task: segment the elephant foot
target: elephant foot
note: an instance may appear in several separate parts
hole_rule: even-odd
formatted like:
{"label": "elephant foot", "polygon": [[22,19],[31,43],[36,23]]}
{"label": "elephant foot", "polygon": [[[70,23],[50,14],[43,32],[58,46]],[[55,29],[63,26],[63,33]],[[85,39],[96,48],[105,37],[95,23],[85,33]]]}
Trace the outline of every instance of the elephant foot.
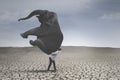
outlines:
{"label": "elephant foot", "polygon": [[30,44],[33,46],[35,46],[35,44],[33,40],[30,40]]}
{"label": "elephant foot", "polygon": [[19,34],[22,36],[20,37],[27,38],[29,37],[23,33]]}

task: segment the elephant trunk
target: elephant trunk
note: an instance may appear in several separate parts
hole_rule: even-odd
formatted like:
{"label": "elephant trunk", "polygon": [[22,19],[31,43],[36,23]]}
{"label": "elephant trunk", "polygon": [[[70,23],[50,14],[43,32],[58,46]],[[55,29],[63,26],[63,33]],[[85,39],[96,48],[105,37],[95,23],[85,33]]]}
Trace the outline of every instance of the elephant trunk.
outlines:
{"label": "elephant trunk", "polygon": [[46,13],[47,12],[49,11],[46,10],[36,10],[32,12],[28,15],[28,16],[24,18],[21,18],[17,21],[24,20],[31,18],[31,17],[36,15],[40,15],[40,16]]}

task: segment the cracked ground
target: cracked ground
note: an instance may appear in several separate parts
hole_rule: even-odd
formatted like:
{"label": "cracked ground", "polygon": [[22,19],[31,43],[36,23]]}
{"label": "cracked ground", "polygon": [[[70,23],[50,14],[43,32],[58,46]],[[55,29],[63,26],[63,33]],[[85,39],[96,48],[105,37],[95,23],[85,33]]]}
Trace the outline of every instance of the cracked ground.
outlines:
{"label": "cracked ground", "polygon": [[46,71],[49,61],[48,55],[45,54],[35,47],[15,48],[10,47],[8,48],[0,48],[0,80],[120,80],[120,49],[112,48],[99,48],[81,47],[62,47],[62,52],[58,54],[58,55],[56,58],[56,62],[57,70],[56,72],[52,70],[54,68],[52,67],[51,66],[51,71]]}

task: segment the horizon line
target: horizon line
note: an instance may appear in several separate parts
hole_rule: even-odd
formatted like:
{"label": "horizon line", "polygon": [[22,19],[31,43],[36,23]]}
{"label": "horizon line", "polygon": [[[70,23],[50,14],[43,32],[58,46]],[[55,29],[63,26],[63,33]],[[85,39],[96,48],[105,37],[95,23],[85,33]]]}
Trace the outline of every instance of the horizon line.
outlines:
{"label": "horizon line", "polygon": [[[68,45],[62,45],[62,47],[85,47],[98,48],[120,48],[120,47],[115,47],[103,46],[80,46]],[[27,48],[31,47],[35,47],[33,46],[0,46],[0,48],[24,48],[27,47],[25,48],[29,47]]]}

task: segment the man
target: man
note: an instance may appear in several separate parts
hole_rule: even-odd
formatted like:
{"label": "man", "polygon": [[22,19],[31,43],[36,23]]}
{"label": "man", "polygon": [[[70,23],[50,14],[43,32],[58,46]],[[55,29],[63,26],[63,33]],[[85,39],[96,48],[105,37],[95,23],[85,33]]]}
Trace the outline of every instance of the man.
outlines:
{"label": "man", "polygon": [[58,54],[61,50],[61,48],[60,48],[55,52],[51,52],[53,53],[49,55],[49,65],[47,70],[49,71],[52,64],[53,62],[54,71],[56,71],[56,68],[55,59]]}

